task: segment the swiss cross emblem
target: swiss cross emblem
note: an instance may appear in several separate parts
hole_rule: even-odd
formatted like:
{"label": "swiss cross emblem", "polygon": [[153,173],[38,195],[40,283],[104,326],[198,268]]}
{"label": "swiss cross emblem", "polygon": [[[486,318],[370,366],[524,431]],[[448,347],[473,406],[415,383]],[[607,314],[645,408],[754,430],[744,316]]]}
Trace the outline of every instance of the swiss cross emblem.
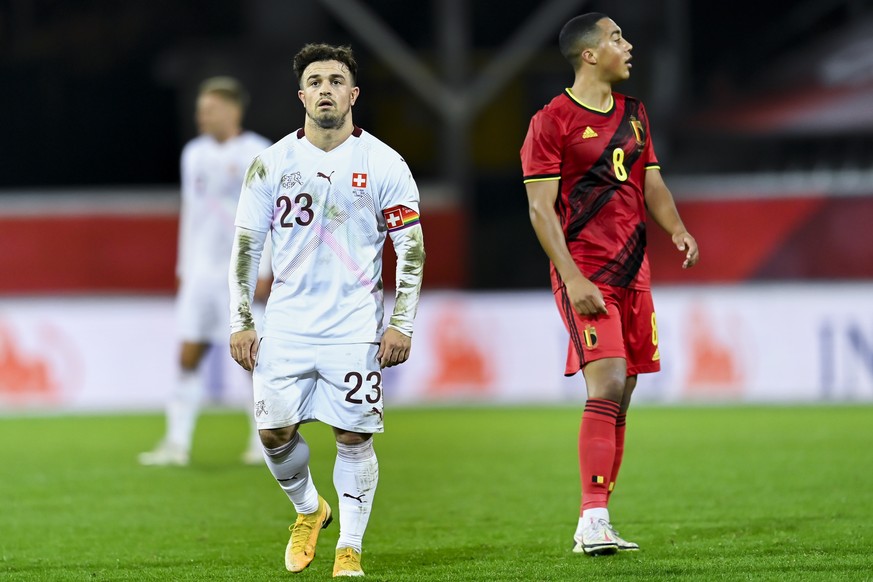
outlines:
{"label": "swiss cross emblem", "polygon": [[400,209],[395,209],[387,213],[385,217],[389,228],[396,228],[402,224],[402,217]]}
{"label": "swiss cross emblem", "polygon": [[353,173],[352,179],[352,183],[353,187],[358,188],[366,188],[367,184],[367,173]]}

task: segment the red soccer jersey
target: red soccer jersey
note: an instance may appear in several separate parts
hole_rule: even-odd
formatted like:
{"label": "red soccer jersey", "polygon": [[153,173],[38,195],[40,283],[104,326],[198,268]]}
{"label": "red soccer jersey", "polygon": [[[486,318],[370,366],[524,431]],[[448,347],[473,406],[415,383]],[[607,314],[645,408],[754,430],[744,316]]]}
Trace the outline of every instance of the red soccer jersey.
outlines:
{"label": "red soccer jersey", "polygon": [[[521,152],[524,183],[546,180],[560,180],[559,193],[555,206],[571,255],[583,274],[593,282],[642,290],[650,288],[650,273],[646,251],[646,215],[644,188],[646,168],[659,168],[651,140],[647,114],[641,101],[613,92],[613,104],[605,111],[589,108],[576,99],[568,88],[533,116]],[[563,285],[553,264],[551,268],[553,290]]]}

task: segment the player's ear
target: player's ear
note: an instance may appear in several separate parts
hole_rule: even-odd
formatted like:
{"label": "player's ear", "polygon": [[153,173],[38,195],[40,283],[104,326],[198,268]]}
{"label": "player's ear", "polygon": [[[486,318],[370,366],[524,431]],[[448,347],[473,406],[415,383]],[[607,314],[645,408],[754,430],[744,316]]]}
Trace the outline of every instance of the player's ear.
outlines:
{"label": "player's ear", "polygon": [[305,101],[304,92],[301,88],[299,91],[298,89],[298,97],[305,108]]}
{"label": "player's ear", "polygon": [[351,93],[350,103],[353,107],[359,95],[360,91],[359,87],[355,86],[352,90]]}
{"label": "player's ear", "polygon": [[597,65],[597,57],[593,50],[589,48],[582,51],[580,57],[580,61],[587,63],[591,65]]}

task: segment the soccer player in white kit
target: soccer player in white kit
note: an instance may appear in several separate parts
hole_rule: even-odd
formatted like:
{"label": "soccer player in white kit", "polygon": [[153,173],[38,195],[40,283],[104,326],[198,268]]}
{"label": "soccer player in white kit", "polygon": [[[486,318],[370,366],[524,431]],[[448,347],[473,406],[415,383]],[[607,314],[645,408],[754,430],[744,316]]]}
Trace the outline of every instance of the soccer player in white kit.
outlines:
{"label": "soccer player in white kit", "polygon": [[[234,219],[244,175],[251,161],[273,142],[253,132],[245,130],[241,126],[247,95],[241,84],[231,77],[213,77],[201,83],[196,105],[196,119],[200,135],[186,144],[181,155],[182,194],[179,237],[179,250],[176,272],[179,284],[176,309],[179,336],[181,340],[179,378],[166,407],[166,434],[154,450],[140,454],[139,461],[145,465],[187,465],[196,421],[204,395],[207,368],[203,361],[211,345],[226,341],[229,322],[227,308],[229,300],[227,276],[234,233]],[[252,421],[250,441],[242,459],[247,463],[263,463],[263,457],[256,428]],[[269,292],[270,276],[269,260],[264,260],[260,270],[259,301]],[[239,371],[230,378],[246,388],[250,380],[245,373],[228,360],[230,371]]]}
{"label": "soccer player in white kit", "polygon": [[[334,576],[362,576],[361,547],[380,473],[371,435],[383,431],[383,394],[381,369],[403,363],[408,358],[422,277],[425,254],[419,216],[419,192],[407,164],[396,151],[353,124],[351,109],[359,95],[356,79],[357,66],[351,48],[308,43],[293,59],[306,116],[303,128],[288,135],[260,155],[248,169],[239,204],[230,274],[231,308],[231,355],[244,369],[253,369],[254,411],[268,467],[293,504],[298,515],[285,552],[286,569],[297,573],[306,568],[314,557],[319,531],[332,521],[332,510],[313,484],[308,465],[310,450],[298,428],[301,423],[318,420],[333,427],[337,448],[333,479],[338,499],[340,530],[333,571]],[[259,340],[250,308],[260,251],[269,233],[272,243],[274,279]],[[383,326],[382,253],[387,234],[391,237],[397,257],[395,307],[387,327]]]}

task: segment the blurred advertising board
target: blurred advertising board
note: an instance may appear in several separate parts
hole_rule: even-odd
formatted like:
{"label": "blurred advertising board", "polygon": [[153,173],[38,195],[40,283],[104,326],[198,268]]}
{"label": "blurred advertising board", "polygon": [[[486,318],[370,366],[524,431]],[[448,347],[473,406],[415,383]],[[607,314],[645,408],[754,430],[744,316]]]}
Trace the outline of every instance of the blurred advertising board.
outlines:
{"label": "blurred advertising board", "polygon": [[[771,403],[873,401],[873,283],[660,287],[654,289],[662,372],[641,376],[635,396],[637,402],[668,403]],[[0,297],[0,408],[3,412],[156,410],[162,408],[176,376],[177,345],[173,300],[169,297]],[[580,402],[585,398],[581,374],[566,379],[563,375],[568,339],[549,290],[501,293],[424,292],[418,315],[411,358],[405,365],[384,370],[385,395],[388,405],[457,404],[526,404]],[[221,344],[210,359],[213,398],[222,402],[245,402],[248,380],[238,372]]]}

